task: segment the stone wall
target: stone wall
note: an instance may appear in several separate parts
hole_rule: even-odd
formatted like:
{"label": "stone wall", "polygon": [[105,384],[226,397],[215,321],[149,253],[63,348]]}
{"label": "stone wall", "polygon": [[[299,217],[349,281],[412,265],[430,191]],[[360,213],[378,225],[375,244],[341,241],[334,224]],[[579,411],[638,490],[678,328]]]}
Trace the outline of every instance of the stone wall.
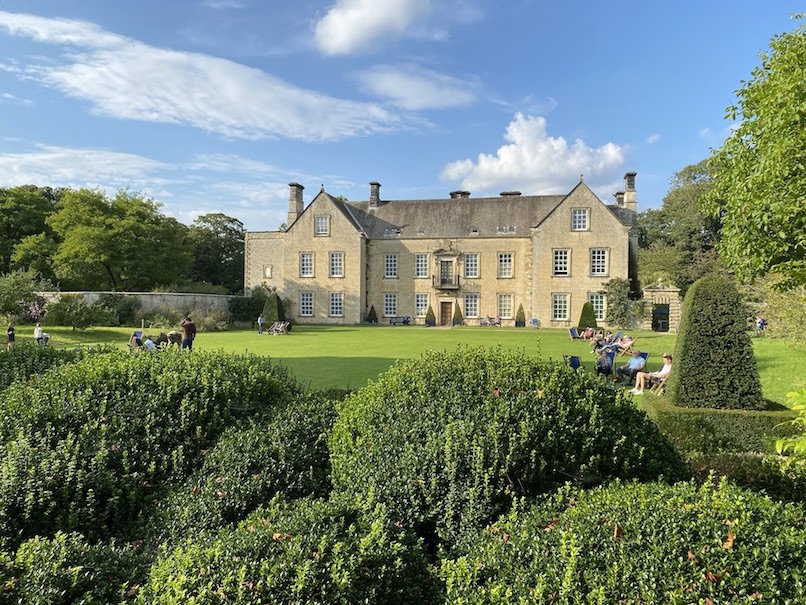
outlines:
{"label": "stone wall", "polygon": [[39,293],[48,301],[56,299],[65,294],[80,295],[86,303],[91,304],[95,302],[104,294],[110,294],[130,296],[137,296],[144,311],[148,312],[152,310],[165,307],[175,309],[181,312],[188,312],[196,310],[207,313],[214,311],[228,312],[229,308],[229,300],[236,297],[231,295],[225,295],[190,293],[135,292],[108,292],[86,291],[77,291],[73,292],[45,292]]}

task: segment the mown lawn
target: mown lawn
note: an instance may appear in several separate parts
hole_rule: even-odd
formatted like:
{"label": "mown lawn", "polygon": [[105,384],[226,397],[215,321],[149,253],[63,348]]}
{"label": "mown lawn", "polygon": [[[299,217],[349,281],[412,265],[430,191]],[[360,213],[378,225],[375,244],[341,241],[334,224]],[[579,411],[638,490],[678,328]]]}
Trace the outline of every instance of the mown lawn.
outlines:
{"label": "mown lawn", "polygon": [[[592,370],[595,357],[585,341],[571,341],[566,330],[549,329],[476,327],[442,328],[428,328],[417,326],[295,326],[290,334],[283,336],[258,335],[253,331],[242,330],[199,334],[195,347],[199,350],[220,350],[236,353],[250,353],[269,356],[286,365],[301,382],[315,389],[335,387],[352,388],[361,387],[387,369],[398,359],[416,357],[428,350],[451,350],[461,345],[499,346],[518,349],[545,359],[562,360],[564,354],[581,355],[586,369]],[[802,370],[806,363],[806,349],[783,339],[753,338],[754,346],[765,397],[784,405],[787,391],[806,388],[806,377]],[[131,328],[92,328],[82,331],[47,326],[46,330],[52,337],[53,346],[113,344],[125,347],[131,332]],[[651,370],[660,368],[662,352],[674,350],[675,335],[633,330],[637,346],[650,354],[648,365]],[[19,326],[17,330],[18,340],[32,339],[32,326]]]}

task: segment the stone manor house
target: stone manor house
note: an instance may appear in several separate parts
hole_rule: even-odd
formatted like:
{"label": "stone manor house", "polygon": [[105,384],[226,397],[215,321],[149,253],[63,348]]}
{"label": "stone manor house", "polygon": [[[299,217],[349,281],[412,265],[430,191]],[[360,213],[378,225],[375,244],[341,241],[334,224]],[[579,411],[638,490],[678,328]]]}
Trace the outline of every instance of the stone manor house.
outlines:
{"label": "stone manor house", "polygon": [[495,197],[472,198],[469,191],[453,191],[448,199],[383,201],[379,183],[371,182],[368,201],[355,202],[342,201],[323,190],[305,207],[302,184],[290,183],[287,231],[247,232],[245,246],[245,288],[266,284],[291,303],[285,314],[297,323],[354,324],[364,322],[372,306],[381,324],[408,315],[413,323],[423,324],[430,305],[440,325],[450,325],[457,305],[467,325],[476,325],[487,316],[500,318],[502,325],[514,325],[518,308],[522,304],[527,324],[564,328],[577,324],[583,303],[591,301],[598,317],[603,320],[607,302],[600,287],[611,278],[635,279],[637,254],[635,172],[626,173],[624,190],[615,194],[615,204],[605,205],[582,180],[565,195],[523,195],[517,191],[506,191]]}

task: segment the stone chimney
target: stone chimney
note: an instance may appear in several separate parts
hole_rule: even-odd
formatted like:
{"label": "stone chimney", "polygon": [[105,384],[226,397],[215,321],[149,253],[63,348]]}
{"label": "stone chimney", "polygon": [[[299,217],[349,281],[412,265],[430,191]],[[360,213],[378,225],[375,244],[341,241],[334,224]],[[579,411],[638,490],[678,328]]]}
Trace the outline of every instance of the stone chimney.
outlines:
{"label": "stone chimney", "polygon": [[380,202],[379,191],[381,186],[380,182],[374,181],[370,182],[370,189],[369,208],[377,208]]}
{"label": "stone chimney", "polygon": [[303,194],[304,187],[296,182],[289,183],[290,190],[287,225],[289,226],[295,222],[304,209]]}
{"label": "stone chimney", "polygon": [[459,190],[450,192],[450,198],[453,199],[465,199],[470,197],[470,191],[466,191]]}
{"label": "stone chimney", "polygon": [[637,203],[635,185],[635,178],[637,174],[636,172],[629,172],[624,175],[625,183],[625,189],[623,203],[624,208],[637,213]]}
{"label": "stone chimney", "polygon": [[517,197],[522,195],[523,194],[519,191],[503,191],[498,194],[502,197]]}
{"label": "stone chimney", "polygon": [[614,196],[616,201],[616,205],[619,207],[623,207],[624,205],[624,191],[619,191],[615,193],[614,192]]}

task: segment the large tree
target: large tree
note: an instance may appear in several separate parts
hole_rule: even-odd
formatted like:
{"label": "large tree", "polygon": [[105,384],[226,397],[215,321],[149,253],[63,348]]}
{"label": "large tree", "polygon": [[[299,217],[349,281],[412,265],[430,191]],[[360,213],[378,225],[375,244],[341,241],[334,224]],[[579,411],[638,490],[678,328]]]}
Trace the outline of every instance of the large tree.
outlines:
{"label": "large tree", "polygon": [[664,198],[660,209],[644,211],[638,217],[639,243],[639,277],[644,286],[657,281],[671,282],[685,292],[690,284],[718,267],[719,259],[715,247],[719,239],[719,220],[705,214],[702,209],[703,199],[712,187],[712,179],[706,160],[685,167],[673,176],[670,188]]}
{"label": "large tree", "polygon": [[221,213],[210,213],[197,218],[190,228],[189,236],[193,247],[193,259],[189,272],[190,279],[197,282],[206,282],[216,285],[222,285],[230,292],[237,292],[243,288],[244,278],[244,226],[240,221]]}
{"label": "large tree", "polygon": [[712,191],[706,198],[706,210],[722,219],[720,252],[739,278],[745,280],[770,272],[780,273],[791,284],[806,284],[806,111],[806,30],[801,26],[792,32],[779,35],[772,40],[769,51],[761,55],[761,63],[737,92],[737,103],[727,109],[727,118],[738,123],[720,149],[714,152],[709,163],[714,178]]}
{"label": "large tree", "polygon": [[58,211],[48,217],[48,223],[60,240],[53,262],[56,275],[71,286],[90,289],[128,290],[150,288],[154,285],[170,284],[186,271],[190,260],[185,227],[172,218],[166,217],[159,212],[159,204],[138,194],[121,191],[110,201],[101,191],[81,189],[68,191],[61,201]]}
{"label": "large tree", "polygon": [[61,195],[61,191],[48,188],[42,188],[30,185],[7,188],[0,188],[0,273],[7,273],[12,266],[12,257],[15,246],[27,236],[38,234],[46,231],[45,217],[53,211],[57,200]]}

